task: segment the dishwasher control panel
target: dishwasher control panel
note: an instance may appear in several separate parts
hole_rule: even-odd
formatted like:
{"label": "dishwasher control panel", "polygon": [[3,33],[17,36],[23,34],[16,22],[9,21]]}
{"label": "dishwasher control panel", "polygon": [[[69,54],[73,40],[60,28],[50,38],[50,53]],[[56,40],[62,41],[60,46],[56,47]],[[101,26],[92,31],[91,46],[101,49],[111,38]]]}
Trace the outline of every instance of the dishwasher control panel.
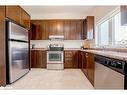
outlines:
{"label": "dishwasher control panel", "polygon": [[94,55],[95,57],[95,61],[108,67],[120,73],[125,74],[125,70],[126,66],[125,65],[127,64],[126,61],[121,60],[107,57],[99,55]]}

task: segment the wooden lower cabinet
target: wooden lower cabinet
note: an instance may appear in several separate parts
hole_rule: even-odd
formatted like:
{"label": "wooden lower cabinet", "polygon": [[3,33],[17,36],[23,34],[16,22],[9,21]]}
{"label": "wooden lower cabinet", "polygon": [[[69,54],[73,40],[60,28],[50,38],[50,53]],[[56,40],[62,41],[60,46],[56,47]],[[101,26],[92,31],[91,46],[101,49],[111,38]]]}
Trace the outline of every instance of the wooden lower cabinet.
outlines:
{"label": "wooden lower cabinet", "polygon": [[65,50],[64,53],[64,67],[67,68],[78,68],[78,51],[76,50]]}
{"label": "wooden lower cabinet", "polygon": [[31,68],[46,68],[46,51],[44,50],[45,51],[41,50],[31,50]]}
{"label": "wooden lower cabinet", "polygon": [[94,84],[94,54],[85,52],[81,52],[82,62],[82,69],[83,73],[84,73],[91,83],[93,86]]}

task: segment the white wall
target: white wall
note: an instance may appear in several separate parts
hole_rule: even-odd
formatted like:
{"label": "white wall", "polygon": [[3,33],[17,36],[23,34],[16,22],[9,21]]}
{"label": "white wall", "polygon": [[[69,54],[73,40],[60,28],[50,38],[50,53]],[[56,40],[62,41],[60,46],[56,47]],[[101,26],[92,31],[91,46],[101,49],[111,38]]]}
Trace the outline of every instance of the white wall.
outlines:
{"label": "white wall", "polygon": [[53,43],[56,44],[54,43],[64,44],[64,48],[80,48],[83,44],[84,41],[82,40],[69,40],[57,41],[43,40],[31,40],[30,42],[31,46],[33,44],[35,44],[35,48],[47,48],[48,45]]}
{"label": "white wall", "polygon": [[97,22],[102,18],[112,11],[119,6],[100,6],[96,7],[93,11],[91,11],[90,15],[96,16],[95,17],[95,25],[96,23]]}

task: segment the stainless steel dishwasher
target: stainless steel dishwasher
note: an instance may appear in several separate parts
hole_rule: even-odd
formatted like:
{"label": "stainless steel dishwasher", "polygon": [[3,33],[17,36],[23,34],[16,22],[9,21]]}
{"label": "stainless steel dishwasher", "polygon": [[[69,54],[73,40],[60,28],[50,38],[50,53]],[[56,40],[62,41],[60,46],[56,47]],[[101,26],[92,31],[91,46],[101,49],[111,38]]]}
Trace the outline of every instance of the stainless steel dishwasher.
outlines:
{"label": "stainless steel dishwasher", "polygon": [[126,73],[127,65],[126,67],[127,63],[124,61],[120,60],[111,58],[98,55],[95,55],[95,79],[94,83],[95,83],[94,85],[95,89],[127,89],[127,77]]}

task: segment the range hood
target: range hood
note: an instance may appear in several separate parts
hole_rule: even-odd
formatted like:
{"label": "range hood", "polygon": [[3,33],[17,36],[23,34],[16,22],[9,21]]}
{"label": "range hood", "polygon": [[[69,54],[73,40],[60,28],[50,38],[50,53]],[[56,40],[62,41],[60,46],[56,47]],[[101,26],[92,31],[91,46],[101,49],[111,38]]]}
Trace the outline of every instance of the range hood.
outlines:
{"label": "range hood", "polygon": [[50,35],[49,38],[49,40],[64,40],[64,36],[62,35]]}

